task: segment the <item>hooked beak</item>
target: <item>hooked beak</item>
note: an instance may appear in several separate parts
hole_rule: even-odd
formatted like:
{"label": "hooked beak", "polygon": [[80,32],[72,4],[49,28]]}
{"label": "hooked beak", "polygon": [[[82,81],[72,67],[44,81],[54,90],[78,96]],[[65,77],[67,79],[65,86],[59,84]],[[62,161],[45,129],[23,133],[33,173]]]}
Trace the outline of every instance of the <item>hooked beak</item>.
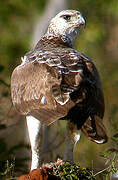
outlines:
{"label": "hooked beak", "polygon": [[86,26],[86,21],[81,14],[79,17],[79,24],[84,26],[85,29]]}

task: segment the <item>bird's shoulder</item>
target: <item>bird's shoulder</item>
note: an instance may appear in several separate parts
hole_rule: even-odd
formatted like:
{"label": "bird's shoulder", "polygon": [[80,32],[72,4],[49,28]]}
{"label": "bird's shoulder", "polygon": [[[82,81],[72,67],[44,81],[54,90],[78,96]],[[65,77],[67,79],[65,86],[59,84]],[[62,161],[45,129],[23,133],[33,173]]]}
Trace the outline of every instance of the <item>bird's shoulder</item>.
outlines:
{"label": "bird's shoulder", "polygon": [[36,63],[47,65],[47,66],[56,68],[58,72],[65,74],[71,73],[79,73],[84,69],[85,71],[85,69],[92,72],[94,68],[94,64],[93,64],[92,60],[82,53],[72,48],[68,47],[57,46],[55,47],[49,44],[47,45],[49,46],[40,47],[36,48],[32,51],[28,52],[22,59],[22,64],[20,65],[27,63],[33,63],[38,62]]}

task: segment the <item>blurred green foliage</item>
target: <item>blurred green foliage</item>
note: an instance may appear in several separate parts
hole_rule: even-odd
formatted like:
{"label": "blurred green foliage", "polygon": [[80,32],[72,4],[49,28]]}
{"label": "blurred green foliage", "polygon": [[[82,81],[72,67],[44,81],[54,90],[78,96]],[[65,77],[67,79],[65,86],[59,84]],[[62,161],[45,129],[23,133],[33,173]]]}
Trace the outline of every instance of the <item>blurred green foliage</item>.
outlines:
{"label": "blurred green foliage", "polygon": [[[105,97],[106,110],[104,120],[109,138],[118,131],[118,125],[117,121],[118,117],[118,1],[116,0],[83,0],[69,0],[70,9],[80,10],[87,21],[86,29],[83,29],[79,36],[75,42],[75,46],[77,50],[79,50],[91,58],[92,58],[98,69],[100,73],[101,78]],[[10,81],[10,77],[11,73],[16,66],[16,65],[20,63],[20,57],[24,55],[30,48],[31,41],[34,29],[34,25],[36,24],[36,20],[41,16],[44,11],[45,6],[48,0],[5,0],[0,2],[0,89],[2,86],[2,92],[0,96],[0,100],[2,100],[2,96],[6,94],[8,90],[4,92],[3,87],[5,86],[9,88]],[[89,141],[83,136],[78,144],[75,149],[75,158],[77,163],[78,161],[83,165],[92,166],[92,159],[94,162],[94,168],[100,168],[104,167],[103,161],[99,156],[99,152],[104,150],[106,147],[112,148],[115,144],[109,139],[109,143],[102,146],[96,145]],[[60,138],[65,132],[65,125],[63,121],[60,130]],[[63,146],[57,151],[63,152],[64,146]],[[3,97],[7,98],[7,95]]]}
{"label": "blurred green foliage", "polygon": [[14,67],[14,65],[18,64],[19,58],[29,49],[31,34],[32,36],[33,26],[34,22],[37,15],[40,15],[43,10],[46,0],[13,0],[15,1],[9,0],[3,0],[5,1],[0,1],[0,65],[6,66],[4,71],[5,75],[10,75]]}
{"label": "blurred green foliage", "polygon": [[16,173],[14,172],[27,173],[27,169],[25,168],[26,166],[26,161],[30,159],[27,156],[27,154],[25,158],[15,158],[14,153],[15,151],[19,150],[19,151],[26,147],[29,148],[29,146],[22,143],[17,144],[19,145],[14,146],[9,149],[8,148],[7,144],[5,143],[4,139],[0,139],[0,179],[3,180],[9,179],[9,180],[16,176]]}

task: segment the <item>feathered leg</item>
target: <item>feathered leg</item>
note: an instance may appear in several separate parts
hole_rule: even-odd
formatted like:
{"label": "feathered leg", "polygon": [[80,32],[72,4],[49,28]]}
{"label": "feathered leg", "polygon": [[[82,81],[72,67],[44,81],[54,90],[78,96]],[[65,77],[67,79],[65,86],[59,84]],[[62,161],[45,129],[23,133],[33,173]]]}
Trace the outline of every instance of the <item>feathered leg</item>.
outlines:
{"label": "feathered leg", "polygon": [[40,164],[39,157],[39,142],[40,144],[39,133],[41,124],[40,121],[35,118],[31,116],[26,116],[27,124],[29,135],[31,146],[32,155],[31,170],[36,169],[38,166],[39,168],[39,162]]}
{"label": "feathered leg", "polygon": [[74,148],[76,144],[79,140],[80,138],[81,130],[77,130],[77,126],[71,122],[69,121],[67,121],[66,127],[66,131],[65,146],[64,161],[74,162],[73,161],[73,154]]}

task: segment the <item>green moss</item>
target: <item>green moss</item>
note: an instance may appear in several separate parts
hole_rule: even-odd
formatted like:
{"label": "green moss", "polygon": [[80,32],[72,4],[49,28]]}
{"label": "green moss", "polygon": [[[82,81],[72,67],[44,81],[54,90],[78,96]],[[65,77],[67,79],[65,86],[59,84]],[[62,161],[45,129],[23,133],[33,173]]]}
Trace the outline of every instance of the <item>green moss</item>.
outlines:
{"label": "green moss", "polygon": [[68,162],[66,162],[60,165],[53,164],[53,169],[51,173],[54,175],[58,176],[61,180],[95,180],[95,178],[92,173],[88,168],[80,167],[80,166],[76,164],[72,164]]}

